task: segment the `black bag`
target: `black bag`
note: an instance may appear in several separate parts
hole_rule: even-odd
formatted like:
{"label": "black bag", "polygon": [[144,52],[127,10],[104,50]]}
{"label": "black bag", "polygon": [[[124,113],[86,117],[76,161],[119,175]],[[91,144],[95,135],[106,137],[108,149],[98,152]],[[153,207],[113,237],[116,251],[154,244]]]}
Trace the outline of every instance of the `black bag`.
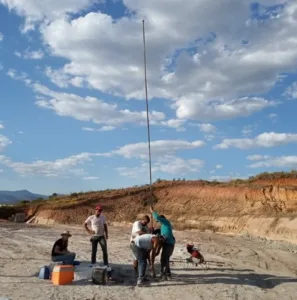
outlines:
{"label": "black bag", "polygon": [[106,271],[107,273],[106,267],[94,267],[92,271],[92,280],[93,284],[101,285],[105,285],[106,283],[106,275],[107,277]]}

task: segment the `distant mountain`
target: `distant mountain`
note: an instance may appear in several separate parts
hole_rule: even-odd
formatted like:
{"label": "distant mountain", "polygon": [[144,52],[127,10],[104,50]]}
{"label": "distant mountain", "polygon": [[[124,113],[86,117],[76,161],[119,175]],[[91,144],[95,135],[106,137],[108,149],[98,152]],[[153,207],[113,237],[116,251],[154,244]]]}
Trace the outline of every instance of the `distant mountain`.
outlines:
{"label": "distant mountain", "polygon": [[27,190],[20,190],[18,191],[0,191],[0,204],[14,204],[20,202],[18,201],[26,200],[31,201],[36,199],[39,198],[47,199],[49,197],[44,195],[32,193]]}

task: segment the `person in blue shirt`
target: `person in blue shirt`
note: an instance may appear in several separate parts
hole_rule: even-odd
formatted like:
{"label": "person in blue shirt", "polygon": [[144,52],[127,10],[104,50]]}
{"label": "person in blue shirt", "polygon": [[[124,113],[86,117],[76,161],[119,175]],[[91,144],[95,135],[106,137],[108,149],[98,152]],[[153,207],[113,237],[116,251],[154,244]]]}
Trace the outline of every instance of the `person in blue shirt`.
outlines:
{"label": "person in blue shirt", "polygon": [[168,280],[168,277],[171,277],[170,262],[170,258],[172,255],[174,250],[175,242],[175,238],[173,234],[172,227],[171,223],[166,218],[164,215],[160,215],[152,209],[154,208],[150,206],[150,210],[154,219],[161,224],[161,229],[160,227],[161,233],[160,231],[161,235],[165,237],[165,242],[164,240],[161,256],[161,279],[164,280]]}

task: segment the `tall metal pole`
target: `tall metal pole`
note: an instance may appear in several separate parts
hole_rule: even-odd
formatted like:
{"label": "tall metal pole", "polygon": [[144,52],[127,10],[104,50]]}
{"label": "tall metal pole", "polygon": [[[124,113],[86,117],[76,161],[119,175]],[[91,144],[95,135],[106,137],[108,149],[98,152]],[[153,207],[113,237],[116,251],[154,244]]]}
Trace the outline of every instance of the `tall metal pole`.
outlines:
{"label": "tall metal pole", "polygon": [[[148,98],[147,79],[147,73],[146,69],[147,69],[146,50],[145,30],[145,21],[143,20],[143,36],[144,56],[144,71],[145,91],[146,102],[147,120],[147,130],[148,142],[149,162],[149,168],[150,188],[150,203],[152,207],[153,192],[152,183],[152,170],[151,164],[152,166],[151,159],[151,153],[150,136],[150,132],[149,115]],[[153,218],[151,221],[153,227]]]}

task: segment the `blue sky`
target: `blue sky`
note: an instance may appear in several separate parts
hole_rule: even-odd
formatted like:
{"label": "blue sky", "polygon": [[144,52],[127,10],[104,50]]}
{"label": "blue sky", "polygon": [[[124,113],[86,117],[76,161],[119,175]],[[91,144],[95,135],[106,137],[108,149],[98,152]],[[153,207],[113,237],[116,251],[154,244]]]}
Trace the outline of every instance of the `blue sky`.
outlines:
{"label": "blue sky", "polygon": [[297,109],[297,41],[294,34],[297,24],[297,1],[265,0],[256,2],[229,0],[219,4],[204,0],[190,0],[185,8],[183,1],[131,0],[105,1],[88,0],[44,1],[42,7],[39,0],[0,0],[0,190],[28,189],[34,192],[49,194],[123,187],[149,183],[147,139],[143,75],[142,18],[146,20],[149,107],[150,111],[153,167],[153,178],[219,179],[244,178],[258,173],[295,169],[297,165],[296,147],[297,137],[295,116]]}

